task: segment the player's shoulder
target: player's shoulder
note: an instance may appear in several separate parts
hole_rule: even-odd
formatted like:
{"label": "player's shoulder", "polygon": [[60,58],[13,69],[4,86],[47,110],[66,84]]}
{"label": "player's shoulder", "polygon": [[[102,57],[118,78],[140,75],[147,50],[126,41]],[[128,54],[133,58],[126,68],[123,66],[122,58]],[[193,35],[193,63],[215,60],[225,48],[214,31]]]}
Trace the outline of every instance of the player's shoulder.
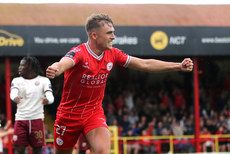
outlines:
{"label": "player's shoulder", "polygon": [[22,77],[15,77],[15,79],[14,77],[12,81],[14,82],[18,82],[24,80],[24,78]]}
{"label": "player's shoulder", "polygon": [[38,79],[42,81],[50,81],[49,78],[48,78],[44,76],[38,75]]}
{"label": "player's shoulder", "polygon": [[111,53],[118,54],[126,54],[123,50],[113,47],[112,46]]}
{"label": "player's shoulder", "polygon": [[72,47],[69,52],[75,52],[73,53],[83,52],[85,48],[85,44],[81,44],[75,47]]}
{"label": "player's shoulder", "polygon": [[75,47],[73,47],[69,50],[70,51],[66,53],[65,57],[69,57],[72,58],[76,55],[78,54],[79,55],[83,54],[85,51],[85,44],[82,44]]}

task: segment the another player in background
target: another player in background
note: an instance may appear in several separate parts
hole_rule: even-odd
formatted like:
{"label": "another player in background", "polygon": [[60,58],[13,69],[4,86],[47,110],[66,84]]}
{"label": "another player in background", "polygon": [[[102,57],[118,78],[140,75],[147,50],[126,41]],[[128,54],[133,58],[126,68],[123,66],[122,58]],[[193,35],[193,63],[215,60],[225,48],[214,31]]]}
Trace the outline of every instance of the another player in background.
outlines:
{"label": "another player in background", "polygon": [[76,144],[75,145],[74,150],[73,148],[73,153],[71,154],[91,154],[90,146],[85,137],[82,133],[79,137],[79,138]]}
{"label": "another player in background", "polygon": [[33,154],[41,154],[42,150],[42,146],[45,144],[44,129],[44,125],[43,121],[44,117],[44,105],[50,104],[54,102],[54,97],[52,92],[51,83],[49,79],[43,76],[41,76],[42,72],[39,61],[34,57],[23,57],[18,68],[18,72],[20,76],[13,79],[11,85],[11,89],[10,96],[11,100],[17,104],[17,110],[15,116],[14,132],[13,139],[13,143],[15,147],[16,152],[22,154],[20,153],[25,153],[26,146],[30,145],[33,150]]}
{"label": "another player in background", "polygon": [[88,18],[86,25],[86,31],[88,35],[88,42],[72,48],[59,62],[56,62],[47,68],[46,73],[47,77],[51,79],[64,73],[64,84],[62,96],[62,99],[58,108],[54,128],[54,134],[55,154],[71,154],[73,148],[79,137],[82,131],[90,145],[90,147],[94,154],[110,154],[110,133],[106,121],[102,105],[106,83],[108,76],[115,65],[118,65],[129,68],[149,72],[176,71],[192,71],[193,67],[193,63],[191,59],[187,58],[180,63],[163,61],[154,59],[143,59],[127,55],[117,48],[112,47],[112,42],[115,38],[113,22],[109,16],[104,14],[94,14]]}

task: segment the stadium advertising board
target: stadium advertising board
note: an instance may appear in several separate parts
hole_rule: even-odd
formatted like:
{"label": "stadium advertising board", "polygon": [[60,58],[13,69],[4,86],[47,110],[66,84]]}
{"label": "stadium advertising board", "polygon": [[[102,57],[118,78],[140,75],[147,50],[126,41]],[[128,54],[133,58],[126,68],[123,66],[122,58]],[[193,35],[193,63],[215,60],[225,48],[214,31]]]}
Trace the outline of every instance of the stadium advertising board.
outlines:
{"label": "stadium advertising board", "polygon": [[[188,56],[215,55],[230,55],[229,49],[230,49],[230,27],[148,27],[126,26],[115,26],[116,31],[115,32],[116,38],[113,43],[113,46],[118,48],[131,55],[144,56]],[[0,56],[22,56],[26,55],[43,56],[62,56],[73,47],[78,45],[87,41],[87,36],[83,26],[0,26]]]}

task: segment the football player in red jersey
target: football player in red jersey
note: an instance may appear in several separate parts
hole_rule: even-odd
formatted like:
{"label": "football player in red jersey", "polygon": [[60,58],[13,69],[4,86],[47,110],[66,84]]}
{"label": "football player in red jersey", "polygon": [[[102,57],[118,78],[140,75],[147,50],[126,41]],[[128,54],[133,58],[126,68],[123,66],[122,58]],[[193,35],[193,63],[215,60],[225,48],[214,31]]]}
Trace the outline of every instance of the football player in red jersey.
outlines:
{"label": "football player in red jersey", "polygon": [[56,114],[56,119],[54,127],[55,131],[54,136],[55,154],[71,153],[74,146],[80,134],[83,133],[86,137],[94,154],[110,154],[110,135],[102,106],[102,100],[103,100],[106,83],[108,76],[114,66],[118,65],[132,69],[150,72],[175,71],[192,71],[193,67],[193,63],[191,59],[187,58],[180,63],[162,61],[154,59],[143,59],[131,56],[124,53],[119,49],[112,47],[112,42],[115,38],[113,22],[109,16],[105,14],[94,14],[87,19],[86,27],[86,31],[88,35],[88,41],[76,47],[74,47],[58,62],[56,62],[47,68],[46,72],[46,76],[51,79],[64,73],[64,82],[62,98]]}

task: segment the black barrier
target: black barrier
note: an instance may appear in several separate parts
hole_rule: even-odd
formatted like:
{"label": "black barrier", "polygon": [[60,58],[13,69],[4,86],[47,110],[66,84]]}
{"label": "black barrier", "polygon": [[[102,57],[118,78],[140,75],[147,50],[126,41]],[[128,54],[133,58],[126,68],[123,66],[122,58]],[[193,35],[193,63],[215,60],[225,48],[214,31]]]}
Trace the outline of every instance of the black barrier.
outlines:
{"label": "black barrier", "polygon": [[[220,55],[230,55],[229,48],[230,50],[230,27],[148,27],[126,26],[115,26],[116,31],[115,32],[116,38],[113,42],[113,46],[123,50],[126,54],[141,56],[150,56],[154,55],[161,56],[185,56]],[[87,37],[84,26],[0,26],[0,56],[22,56],[26,55],[43,56],[62,56],[73,47],[78,45],[87,41]]]}

